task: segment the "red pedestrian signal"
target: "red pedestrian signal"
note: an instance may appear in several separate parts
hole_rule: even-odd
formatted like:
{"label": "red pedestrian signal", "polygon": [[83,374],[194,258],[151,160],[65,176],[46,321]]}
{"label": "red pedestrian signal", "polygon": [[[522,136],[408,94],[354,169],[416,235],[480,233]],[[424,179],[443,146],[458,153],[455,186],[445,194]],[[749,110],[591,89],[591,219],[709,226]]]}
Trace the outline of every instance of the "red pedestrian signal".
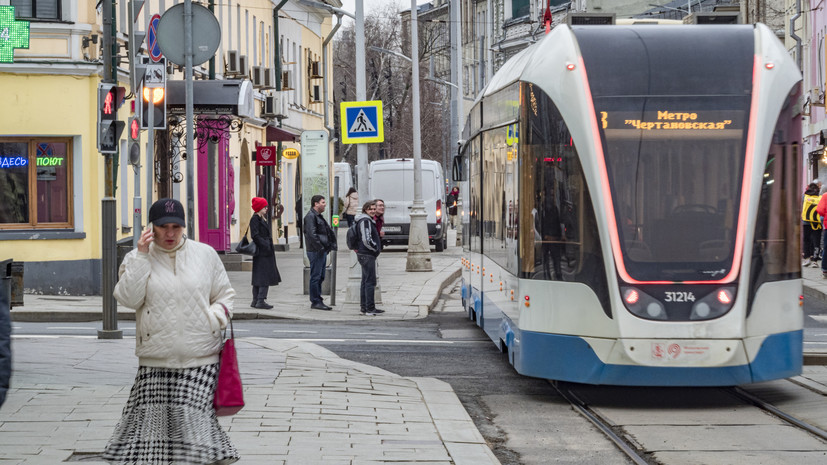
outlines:
{"label": "red pedestrian signal", "polygon": [[130,120],[130,133],[129,131],[131,141],[137,141],[140,136],[140,129],[141,131],[140,124],[138,118],[132,117]]}

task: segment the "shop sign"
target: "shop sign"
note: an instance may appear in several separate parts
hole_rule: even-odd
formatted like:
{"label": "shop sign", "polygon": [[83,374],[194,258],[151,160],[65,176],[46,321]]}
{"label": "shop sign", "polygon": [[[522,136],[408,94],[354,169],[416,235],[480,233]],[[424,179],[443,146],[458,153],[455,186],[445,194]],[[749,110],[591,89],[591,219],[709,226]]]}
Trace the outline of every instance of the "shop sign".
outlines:
{"label": "shop sign", "polygon": [[28,164],[28,158],[20,156],[10,156],[6,157],[0,157],[0,168],[9,168],[27,166]]}

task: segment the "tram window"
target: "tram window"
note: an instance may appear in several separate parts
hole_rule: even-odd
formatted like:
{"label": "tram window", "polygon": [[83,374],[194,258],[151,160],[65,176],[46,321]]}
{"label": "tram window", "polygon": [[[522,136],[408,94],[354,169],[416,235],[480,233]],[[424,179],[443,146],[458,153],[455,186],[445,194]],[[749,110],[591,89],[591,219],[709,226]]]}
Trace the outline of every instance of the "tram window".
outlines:
{"label": "tram window", "polygon": [[544,92],[531,84],[523,84],[522,95],[520,134],[519,234],[520,276],[529,279],[581,282],[592,288],[597,294],[609,316],[607,279],[592,201],[575,143],[558,108]]}
{"label": "tram window", "polygon": [[605,160],[614,209],[616,230],[620,240],[623,262],[619,266],[633,278],[644,281],[671,280],[709,280],[729,271],[733,265],[738,210],[743,172],[749,98],[744,96],[640,97],[596,97],[595,109],[600,118]]}
{"label": "tram window", "polygon": [[758,287],[765,282],[801,278],[799,237],[801,222],[798,216],[800,211],[798,207],[801,201],[798,180],[802,158],[799,151],[800,127],[793,117],[792,95],[778,119],[764,172],[753,244],[749,295],[754,295]]}

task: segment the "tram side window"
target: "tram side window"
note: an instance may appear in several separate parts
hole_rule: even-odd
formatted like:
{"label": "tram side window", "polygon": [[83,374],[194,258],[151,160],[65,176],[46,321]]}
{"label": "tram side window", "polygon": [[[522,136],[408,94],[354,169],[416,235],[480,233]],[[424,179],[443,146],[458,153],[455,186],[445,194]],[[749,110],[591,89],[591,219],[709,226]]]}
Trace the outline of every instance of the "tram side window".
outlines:
{"label": "tram side window", "polygon": [[483,185],[485,186],[483,200],[483,247],[486,255],[502,266],[513,271],[517,271],[510,268],[509,252],[514,253],[507,248],[506,235],[508,216],[508,203],[513,200],[506,194],[511,190],[506,188],[506,166],[508,162],[509,152],[514,150],[507,143],[507,132],[510,126],[497,128],[483,132]]}
{"label": "tram side window", "polygon": [[480,207],[481,203],[480,188],[480,136],[476,136],[469,146],[468,152],[469,156],[469,180],[468,184],[469,188],[468,199],[469,204],[467,209],[469,217],[468,222],[467,241],[470,251],[480,253],[482,250],[480,216]]}
{"label": "tram side window", "polygon": [[520,269],[522,277],[531,279],[582,282],[595,289],[604,301],[607,297],[606,276],[593,207],[576,147],[567,126],[555,104],[543,91],[531,84],[524,84],[520,133],[520,167],[519,203]]}
{"label": "tram side window", "polygon": [[758,213],[755,226],[755,236],[752,254],[752,264],[750,282],[752,296],[762,282],[766,282],[800,278],[800,246],[799,242],[801,222],[799,218],[801,195],[799,190],[798,175],[801,171],[801,158],[797,141],[799,137],[791,113],[790,99],[779,117],[773,137],[762,182]]}

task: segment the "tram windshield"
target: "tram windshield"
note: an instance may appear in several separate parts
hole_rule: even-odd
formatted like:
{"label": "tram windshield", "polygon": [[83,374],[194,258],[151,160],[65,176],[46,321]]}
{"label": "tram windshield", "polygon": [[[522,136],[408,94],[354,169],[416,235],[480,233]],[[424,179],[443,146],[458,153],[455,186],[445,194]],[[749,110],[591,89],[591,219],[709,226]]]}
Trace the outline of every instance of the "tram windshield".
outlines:
{"label": "tram windshield", "polygon": [[745,141],[749,103],[749,96],[725,96],[703,97],[683,96],[628,96],[595,98],[595,107],[604,139],[605,156],[617,227],[626,270],[632,278],[643,281],[656,280],[684,281],[693,280],[717,280],[727,275],[732,266],[739,202],[744,165]]}

